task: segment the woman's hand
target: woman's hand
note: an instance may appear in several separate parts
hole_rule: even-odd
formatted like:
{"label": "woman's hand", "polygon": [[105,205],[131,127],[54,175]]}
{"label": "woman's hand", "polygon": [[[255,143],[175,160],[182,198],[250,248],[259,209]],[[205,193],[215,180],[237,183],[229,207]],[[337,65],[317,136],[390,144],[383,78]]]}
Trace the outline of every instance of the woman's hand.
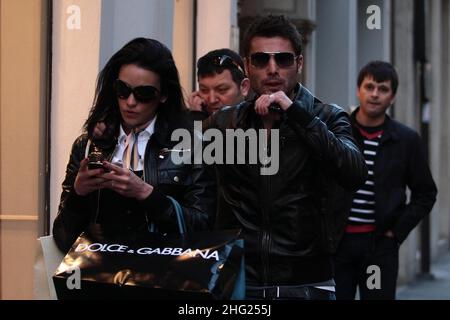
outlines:
{"label": "woman's hand", "polygon": [[79,170],[75,180],[74,187],[76,193],[81,196],[85,196],[88,194],[101,188],[105,180],[102,176],[104,173],[104,169],[98,169],[88,170],[88,161],[90,161],[86,158],[81,161]]}
{"label": "woman's hand", "polygon": [[103,162],[104,167],[108,172],[103,174],[102,177],[105,181],[102,183],[102,187],[110,189],[126,197],[130,198],[134,198],[141,201],[147,198],[151,194],[153,190],[153,186],[146,183],[132,172],[128,169],[123,168],[106,161]]}

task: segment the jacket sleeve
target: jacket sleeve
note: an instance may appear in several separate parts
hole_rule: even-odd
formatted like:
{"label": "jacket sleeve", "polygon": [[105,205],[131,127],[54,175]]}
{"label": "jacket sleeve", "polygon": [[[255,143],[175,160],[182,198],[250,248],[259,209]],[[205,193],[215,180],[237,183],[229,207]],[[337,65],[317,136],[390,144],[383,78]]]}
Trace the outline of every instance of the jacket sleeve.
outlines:
{"label": "jacket sleeve", "polygon": [[411,138],[408,142],[412,150],[407,167],[406,181],[407,185],[411,192],[410,202],[404,208],[392,231],[400,244],[406,239],[408,235],[427,214],[429,214],[436,200],[437,188],[431,174],[419,135],[417,133],[413,133]]}
{"label": "jacket sleeve", "polygon": [[166,196],[174,196],[181,206],[188,231],[210,230],[214,224],[216,209],[216,186],[214,172],[212,166],[192,165],[190,173],[192,177],[192,182],[187,188],[183,195],[177,197],[171,194],[166,194],[157,186],[155,186],[150,196],[141,203],[147,212],[151,213],[150,217],[160,226],[167,230],[174,231],[178,230],[177,225],[176,214],[172,203]]}
{"label": "jacket sleeve", "polygon": [[[202,163],[196,164],[194,160],[195,156],[195,152],[191,152],[191,164],[177,164],[171,163],[172,171],[177,170],[186,177],[186,182],[181,191],[177,185],[165,185],[164,188],[155,185],[153,190],[149,197],[142,202],[145,211],[149,213],[149,217],[155,221],[157,225],[169,231],[177,231],[177,226],[176,213],[172,203],[166,196],[172,196],[182,207],[186,224],[188,231],[208,230],[213,227],[216,213],[216,205],[217,199],[215,171],[213,166]],[[199,142],[200,150],[202,152],[202,136],[200,132],[191,132],[191,136]],[[197,150],[192,145],[192,150]]]}
{"label": "jacket sleeve", "polygon": [[336,106],[330,105],[320,105],[324,108],[315,115],[300,104],[297,100],[289,108],[287,112],[288,120],[289,124],[302,138],[310,147],[314,155],[323,164],[323,170],[329,175],[333,176],[337,183],[349,191],[355,191],[365,182],[367,175],[367,169],[365,161],[354,140],[350,120],[348,114],[342,109]]}
{"label": "jacket sleeve", "polygon": [[86,139],[81,135],[73,144],[68,165],[67,165],[65,178],[62,184],[62,192],[57,216],[53,225],[53,236],[58,247],[66,253],[80,234],[90,222],[90,196],[81,196],[77,195],[74,189],[74,182],[78,172],[80,164],[84,157],[84,152],[86,145]]}

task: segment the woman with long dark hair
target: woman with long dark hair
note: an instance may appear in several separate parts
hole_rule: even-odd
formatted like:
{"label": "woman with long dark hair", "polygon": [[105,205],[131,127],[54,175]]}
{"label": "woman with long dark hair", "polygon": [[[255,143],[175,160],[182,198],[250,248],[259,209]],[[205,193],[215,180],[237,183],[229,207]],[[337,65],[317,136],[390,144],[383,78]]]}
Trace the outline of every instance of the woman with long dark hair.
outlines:
{"label": "woman with long dark hair", "polygon": [[[171,134],[174,130],[183,128],[192,132],[192,124],[187,117],[178,72],[170,50],[161,43],[152,39],[137,38],[131,41],[112,56],[98,76],[94,103],[84,126],[84,133],[74,142],[64,181],[58,215],[54,223],[53,232],[56,244],[66,252],[78,236],[91,222],[137,232],[151,225],[164,232],[176,230],[177,223],[172,201],[166,196],[170,196],[180,202],[188,230],[209,229],[212,225],[215,212],[215,190],[214,179],[209,176],[202,165],[188,164],[175,164],[171,158],[172,149],[179,141],[171,141]],[[101,138],[96,138],[94,131],[99,122],[105,127]]]}

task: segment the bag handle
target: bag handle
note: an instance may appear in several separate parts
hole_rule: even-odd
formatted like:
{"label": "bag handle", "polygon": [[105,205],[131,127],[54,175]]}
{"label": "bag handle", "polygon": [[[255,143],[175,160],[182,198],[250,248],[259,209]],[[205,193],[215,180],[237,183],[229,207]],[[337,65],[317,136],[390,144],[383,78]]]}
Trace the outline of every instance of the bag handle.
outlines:
{"label": "bag handle", "polygon": [[185,234],[187,231],[184,217],[182,208],[178,201],[172,197],[171,196],[167,196],[167,197],[172,203],[175,209],[176,214],[177,218],[177,221],[180,234]]}
{"label": "bag handle", "polygon": [[[178,201],[172,197],[171,196],[167,196],[167,198],[171,201],[173,206],[175,210],[177,221],[179,232],[179,233],[183,235],[183,234],[187,233],[187,230],[184,217],[182,208]],[[156,228],[155,224],[152,222],[147,229],[152,233],[157,231]]]}

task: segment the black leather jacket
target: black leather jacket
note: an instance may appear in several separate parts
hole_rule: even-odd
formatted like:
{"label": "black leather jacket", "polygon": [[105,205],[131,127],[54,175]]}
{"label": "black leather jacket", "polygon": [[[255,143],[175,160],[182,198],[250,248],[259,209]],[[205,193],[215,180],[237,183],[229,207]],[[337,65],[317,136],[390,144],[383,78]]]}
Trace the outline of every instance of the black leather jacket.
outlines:
{"label": "black leather jacket", "polygon": [[[273,175],[260,175],[261,165],[217,165],[218,183],[223,188],[216,226],[222,229],[241,227],[245,242],[246,277],[248,285],[292,285],[316,283],[331,279],[332,275],[329,251],[326,244],[328,240],[330,223],[323,220],[328,216],[335,217],[324,209],[331,186],[334,182],[349,191],[354,191],[365,182],[367,171],[364,160],[352,136],[352,130],[348,114],[342,109],[336,106],[323,104],[305,88],[298,85],[296,98],[279,123],[280,145],[279,171]],[[217,128],[221,130],[239,128],[245,129],[253,128],[260,129],[264,126],[254,111],[254,102],[245,102],[235,107],[227,107],[216,113],[204,122],[204,128]],[[345,226],[346,218],[340,223]]]}
{"label": "black leather jacket", "polygon": [[[149,223],[154,222],[159,231],[169,232],[177,230],[176,218],[172,203],[167,199],[166,195],[174,197],[182,206],[188,231],[210,229],[214,223],[216,207],[216,188],[214,176],[210,175],[203,165],[173,164],[171,157],[172,147],[178,143],[170,141],[171,133],[176,127],[172,128],[162,117],[158,117],[155,126],[155,132],[147,144],[145,154],[143,179],[154,187],[152,194],[143,201],[128,199],[108,189],[103,189],[85,196],[78,196],[73,187],[80,163],[84,156],[87,143],[87,136],[83,135],[77,138],[73,145],[69,162],[67,166],[65,179],[62,185],[63,189],[58,213],[53,226],[53,235],[58,246],[63,250],[67,251],[79,235],[89,223],[97,223],[126,229],[132,231],[147,228]],[[111,159],[113,150],[109,150],[105,152],[105,159]]]}

